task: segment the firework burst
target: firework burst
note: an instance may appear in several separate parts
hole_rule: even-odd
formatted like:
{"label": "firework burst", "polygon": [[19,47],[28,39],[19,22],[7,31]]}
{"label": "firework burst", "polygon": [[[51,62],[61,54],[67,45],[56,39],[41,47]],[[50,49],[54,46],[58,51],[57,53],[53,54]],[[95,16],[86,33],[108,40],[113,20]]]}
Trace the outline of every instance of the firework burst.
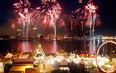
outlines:
{"label": "firework burst", "polygon": [[58,2],[55,0],[41,0],[42,2],[41,3],[41,7],[37,7],[36,9],[38,13],[38,19],[43,21],[42,22],[42,23],[44,27],[54,27],[54,34],[56,37],[56,22],[60,16],[61,12],[61,8],[62,9]]}
{"label": "firework burst", "polygon": [[51,27],[52,26],[54,26],[54,24],[57,20],[59,17],[61,13],[61,7],[57,1],[55,0],[41,0],[42,2],[41,3],[41,7],[37,7],[36,9],[38,14],[36,15],[39,17],[37,17],[40,21],[42,19],[43,24],[48,25]]}
{"label": "firework burst", "polygon": [[27,0],[20,0],[18,1],[20,2],[16,3],[13,4],[15,8],[15,13],[17,13],[19,17],[18,19],[20,20],[18,22],[23,24],[23,36],[24,38],[28,38],[29,24],[33,23],[33,19],[34,20],[32,16],[33,16],[34,12],[32,11],[35,9],[30,8],[31,5],[29,1]]}
{"label": "firework burst", "polygon": [[[84,22],[86,27],[89,27],[90,31],[90,37],[93,31],[94,32],[94,29],[95,25],[100,25],[101,24],[99,19],[98,18],[98,14],[97,16],[96,11],[98,7],[93,4],[92,1],[89,1],[85,7],[84,5],[84,9],[80,8],[75,11],[75,13],[77,13],[80,19],[82,19]],[[94,34],[95,33],[93,33],[93,34]]]}

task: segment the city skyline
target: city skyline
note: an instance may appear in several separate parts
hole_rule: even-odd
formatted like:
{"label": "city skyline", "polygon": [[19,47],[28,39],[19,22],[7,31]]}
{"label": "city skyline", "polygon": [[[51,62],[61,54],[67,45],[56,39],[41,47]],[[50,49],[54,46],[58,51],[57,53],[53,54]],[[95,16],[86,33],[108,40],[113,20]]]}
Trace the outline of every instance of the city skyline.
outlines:
{"label": "city skyline", "polygon": [[[108,1],[104,0],[101,1],[97,0],[93,0],[93,3],[98,6],[97,14],[101,15],[100,16],[101,22],[102,23],[101,26],[95,28],[96,31],[94,32],[98,35],[103,35],[101,34],[106,35],[116,35],[116,33],[115,26],[116,28],[115,21],[115,15],[116,17],[114,6],[115,8],[115,2],[112,0]],[[9,24],[10,18],[15,18],[13,14],[13,9],[14,9],[12,4],[14,3],[14,0],[5,0],[3,1],[4,0],[0,1],[0,30],[1,34],[3,31],[3,33],[8,31],[11,29],[9,28],[11,24],[10,22]],[[86,4],[87,4],[88,1],[84,0],[82,0],[82,3],[79,3],[78,0],[68,0],[66,1],[60,0],[57,1],[61,4],[62,10],[63,8],[62,12],[66,14],[71,14],[71,12],[77,9],[82,7]],[[32,4],[33,6],[37,6],[37,2],[40,2],[40,0],[36,1],[38,0],[31,1],[33,0],[28,0],[33,3]]]}

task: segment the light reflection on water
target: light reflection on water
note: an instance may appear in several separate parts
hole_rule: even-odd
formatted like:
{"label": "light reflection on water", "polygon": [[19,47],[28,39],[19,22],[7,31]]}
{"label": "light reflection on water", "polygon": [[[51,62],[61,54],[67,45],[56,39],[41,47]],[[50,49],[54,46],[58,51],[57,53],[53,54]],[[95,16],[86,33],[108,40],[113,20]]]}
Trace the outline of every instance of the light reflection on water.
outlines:
{"label": "light reflection on water", "polygon": [[[3,50],[3,52],[10,51],[27,52],[31,52],[35,50],[38,46],[40,43],[43,49],[46,53],[55,53],[60,50],[62,49],[68,52],[70,52],[74,51],[80,54],[81,53],[88,53],[92,54],[90,53],[95,53],[96,49],[96,47],[100,44],[101,40],[92,39],[88,40],[89,39],[82,39],[84,40],[80,39],[82,40],[68,40],[54,41],[40,40],[36,41],[38,40],[28,41],[15,41],[17,40],[13,41],[0,41],[0,46],[1,44],[0,49],[1,53]],[[5,46],[6,45],[8,46]]]}
{"label": "light reflection on water", "polygon": [[17,44],[17,51],[22,51],[27,52],[31,51],[31,47],[32,47],[31,43],[30,43],[27,41],[23,41]]}

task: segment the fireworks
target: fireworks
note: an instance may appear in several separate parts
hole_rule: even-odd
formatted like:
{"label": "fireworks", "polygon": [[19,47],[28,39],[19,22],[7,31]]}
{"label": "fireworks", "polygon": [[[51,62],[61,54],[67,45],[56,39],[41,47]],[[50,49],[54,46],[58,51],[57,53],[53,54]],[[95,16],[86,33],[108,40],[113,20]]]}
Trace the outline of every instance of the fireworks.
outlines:
{"label": "fireworks", "polygon": [[85,5],[86,10],[90,13],[95,13],[97,8],[97,7],[92,4],[94,3],[88,3],[86,7]]}
{"label": "fireworks", "polygon": [[40,0],[42,1],[41,5],[43,6],[37,8],[38,16],[39,20],[41,20],[44,27],[54,27],[54,37],[56,37],[56,22],[60,16],[61,12],[61,7],[57,1],[55,0]]}
{"label": "fireworks", "polygon": [[87,4],[84,9],[80,8],[75,11],[75,13],[80,14],[79,16],[82,18],[82,16],[84,20],[85,18],[86,22],[86,26],[90,26],[92,24],[90,23],[95,23],[96,19],[97,16],[96,11],[98,7],[93,5],[93,4],[94,3],[91,2],[87,3]]}
{"label": "fireworks", "polygon": [[[89,27],[90,31],[90,37],[93,31],[94,32],[94,28],[96,24],[97,26],[101,24],[100,20],[98,18],[98,14],[97,16],[96,11],[98,7],[94,5],[90,0],[85,7],[84,5],[84,9],[80,8],[75,11],[75,14],[76,12],[79,16],[78,20],[79,19],[80,19],[84,21],[86,27]],[[92,34],[94,35],[94,33]]]}
{"label": "fireworks", "polygon": [[38,7],[38,13],[39,19],[44,19],[42,20],[43,24],[46,24],[50,26],[48,27],[54,26],[55,23],[59,17],[61,13],[61,7],[57,1],[55,0],[40,0],[43,2],[41,4],[43,5],[40,7]]}
{"label": "fireworks", "polygon": [[88,3],[85,7],[85,15],[87,18],[86,25],[89,25],[90,29],[90,36],[93,36],[94,34],[94,30],[96,18],[96,12],[97,6],[94,6],[92,2]]}
{"label": "fireworks", "polygon": [[28,37],[29,26],[32,22],[32,24],[35,22],[39,21],[39,23],[43,24],[41,25],[45,27],[45,26],[49,27],[48,26],[50,27],[55,26],[54,30],[55,29],[56,32],[56,22],[58,19],[61,13],[61,7],[57,1],[55,0],[41,0],[41,6],[40,6],[35,9],[33,9],[29,6],[31,6],[31,3],[27,0],[19,0],[19,2],[12,5],[16,6],[15,7],[15,12],[19,14],[17,15],[21,18],[17,18],[20,20],[18,22],[23,24],[23,37]]}
{"label": "fireworks", "polygon": [[24,38],[28,38],[29,25],[32,21],[33,20],[32,17],[33,14],[30,7],[31,4],[30,3],[28,0],[21,0],[17,3],[13,4],[14,5],[16,10],[15,9],[16,14],[17,12],[20,17],[19,19],[20,21],[19,22],[23,24],[23,36]]}

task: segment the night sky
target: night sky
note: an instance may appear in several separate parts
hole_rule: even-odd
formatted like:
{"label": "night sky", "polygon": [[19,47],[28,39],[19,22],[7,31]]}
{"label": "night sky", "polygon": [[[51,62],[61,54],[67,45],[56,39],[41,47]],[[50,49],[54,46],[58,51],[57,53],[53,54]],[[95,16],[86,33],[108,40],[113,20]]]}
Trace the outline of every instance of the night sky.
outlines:
{"label": "night sky", "polygon": [[[94,5],[97,5],[98,7],[97,14],[99,14],[101,19],[102,25],[100,27],[96,27],[95,29],[95,31],[96,29],[95,34],[100,35],[116,35],[116,22],[115,24],[116,18],[115,19],[116,15],[116,4],[115,0],[93,0]],[[0,33],[3,32],[3,31],[8,29],[8,25],[9,25],[8,23],[9,19],[13,17],[13,8],[14,10],[13,5],[13,3],[16,3],[13,1],[19,1],[17,0],[0,0]],[[71,14],[72,11],[82,7],[85,5],[86,5],[86,4],[88,0],[83,0],[83,3],[79,4],[81,3],[78,3],[78,0],[58,0],[58,1],[62,7],[63,9],[63,13],[70,14]],[[36,5],[40,3],[36,3],[41,1],[39,0],[28,0],[32,2],[32,6],[38,6]]]}

